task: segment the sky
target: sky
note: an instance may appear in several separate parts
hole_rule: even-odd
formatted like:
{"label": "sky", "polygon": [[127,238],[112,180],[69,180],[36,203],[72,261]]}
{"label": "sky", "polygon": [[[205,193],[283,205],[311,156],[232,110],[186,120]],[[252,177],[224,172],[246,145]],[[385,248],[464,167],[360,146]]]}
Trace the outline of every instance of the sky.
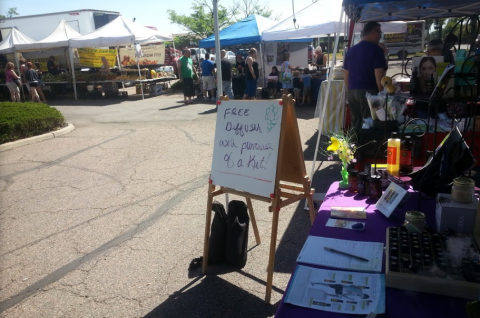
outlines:
{"label": "sky", "polygon": [[[170,23],[167,12],[168,9],[174,10],[179,14],[183,14],[188,15],[192,13],[191,6],[193,0],[176,0],[172,1],[164,0],[142,0],[138,2],[134,1],[116,0],[84,0],[80,1],[62,0],[44,0],[40,1],[24,0],[20,1],[16,0],[0,0],[0,13],[4,15],[9,8],[16,7],[18,12],[21,16],[84,9],[89,9],[113,11],[120,12],[121,15],[129,19],[136,18],[136,22],[143,25],[157,27],[159,31],[170,33],[181,33],[185,31],[176,25]],[[281,14],[280,21],[289,17],[293,14],[292,5],[292,0],[261,0],[261,4],[268,4],[268,7],[273,10],[272,17]],[[315,0],[293,0],[294,6],[296,12],[310,5]],[[328,10],[329,5],[341,6],[342,0],[317,0],[325,3],[321,8]],[[232,4],[233,0],[220,0],[219,4],[229,8]]]}

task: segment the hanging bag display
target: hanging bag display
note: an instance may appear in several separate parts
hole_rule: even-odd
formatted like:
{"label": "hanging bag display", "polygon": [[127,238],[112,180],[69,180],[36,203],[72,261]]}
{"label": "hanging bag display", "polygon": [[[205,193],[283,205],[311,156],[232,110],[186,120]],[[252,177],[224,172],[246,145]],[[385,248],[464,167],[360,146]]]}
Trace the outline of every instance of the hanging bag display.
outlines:
{"label": "hanging bag display", "polygon": [[291,70],[287,67],[285,67],[285,62],[286,64],[285,60],[282,65],[279,80],[281,83],[285,83],[287,84],[291,83],[292,77]]}
{"label": "hanging bag display", "polygon": [[232,266],[242,268],[245,266],[247,259],[248,233],[249,223],[249,216],[247,210],[247,206],[243,201],[232,200],[228,206],[226,248],[226,263]]}

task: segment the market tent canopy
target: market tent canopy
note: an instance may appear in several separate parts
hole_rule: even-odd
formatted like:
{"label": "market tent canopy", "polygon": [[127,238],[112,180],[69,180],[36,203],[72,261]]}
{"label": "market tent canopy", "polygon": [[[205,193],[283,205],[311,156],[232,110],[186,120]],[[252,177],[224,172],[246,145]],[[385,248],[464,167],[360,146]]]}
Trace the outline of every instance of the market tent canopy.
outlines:
{"label": "market tent canopy", "polygon": [[119,16],[114,20],[100,28],[86,35],[75,38],[69,40],[70,47],[74,48],[91,47],[103,47],[125,45],[136,43],[163,42],[172,40],[172,36],[163,34],[158,31],[142,26],[124,18],[123,16]]}
{"label": "market tent canopy", "polygon": [[394,1],[386,0],[343,0],[343,5],[348,16],[353,20],[357,22],[377,21],[422,20],[432,18],[438,18],[455,17],[475,15],[480,13],[480,1],[476,0],[398,0]]}
{"label": "market tent canopy", "polygon": [[[407,30],[407,22],[401,21],[394,21],[390,22],[380,22],[382,32],[385,33],[405,33]],[[363,29],[364,25],[361,23],[356,23],[354,28],[354,32],[361,32]]]}
{"label": "market tent canopy", "polygon": [[[339,18],[342,8],[339,2],[335,1],[329,1],[323,0],[313,3],[300,11],[284,20],[262,33],[262,41],[283,41],[303,39],[308,39],[309,42],[313,38],[326,36],[330,34],[334,34],[337,30],[344,30],[344,24],[334,20]],[[294,25],[294,17],[296,21]]]}
{"label": "market tent canopy", "polygon": [[81,34],[76,31],[62,19],[59,24],[55,29],[49,36],[44,39],[37,42],[30,43],[26,44],[19,44],[15,46],[18,51],[35,50],[46,49],[52,48],[67,47],[69,46],[69,39],[74,38],[81,36]]}
{"label": "market tent canopy", "polygon": [[[252,15],[220,31],[219,30],[220,46],[226,46],[259,42],[262,41],[261,35],[263,31],[275,25],[275,21],[266,18],[262,16]],[[211,48],[215,46],[215,35],[210,35],[210,36],[199,41],[199,48]]]}
{"label": "market tent canopy", "polygon": [[0,44],[0,54],[13,53],[14,53],[16,49],[15,47],[18,45],[31,43],[35,42],[34,40],[27,36],[22,33],[16,29],[12,27],[11,31]]}

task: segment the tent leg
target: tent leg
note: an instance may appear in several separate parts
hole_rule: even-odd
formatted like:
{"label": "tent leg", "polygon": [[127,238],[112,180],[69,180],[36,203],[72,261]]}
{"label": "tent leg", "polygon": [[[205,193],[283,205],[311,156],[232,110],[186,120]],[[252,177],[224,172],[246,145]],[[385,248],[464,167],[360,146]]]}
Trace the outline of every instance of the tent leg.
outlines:
{"label": "tent leg", "polygon": [[69,48],[70,63],[71,65],[70,69],[71,69],[72,78],[74,93],[75,100],[77,100],[77,94],[76,81],[74,65],[73,54],[73,49],[71,48]]}

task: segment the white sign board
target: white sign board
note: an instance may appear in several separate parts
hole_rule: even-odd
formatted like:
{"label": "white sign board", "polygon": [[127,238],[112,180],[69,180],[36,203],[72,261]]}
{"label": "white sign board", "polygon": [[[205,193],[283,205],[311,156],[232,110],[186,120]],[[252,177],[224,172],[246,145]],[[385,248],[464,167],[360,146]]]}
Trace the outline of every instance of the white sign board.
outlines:
{"label": "white sign board", "polygon": [[279,105],[279,100],[255,101],[250,102],[238,101],[224,101],[218,106],[211,174],[211,179],[214,185],[222,186],[266,197],[274,193],[281,125],[283,107]]}

